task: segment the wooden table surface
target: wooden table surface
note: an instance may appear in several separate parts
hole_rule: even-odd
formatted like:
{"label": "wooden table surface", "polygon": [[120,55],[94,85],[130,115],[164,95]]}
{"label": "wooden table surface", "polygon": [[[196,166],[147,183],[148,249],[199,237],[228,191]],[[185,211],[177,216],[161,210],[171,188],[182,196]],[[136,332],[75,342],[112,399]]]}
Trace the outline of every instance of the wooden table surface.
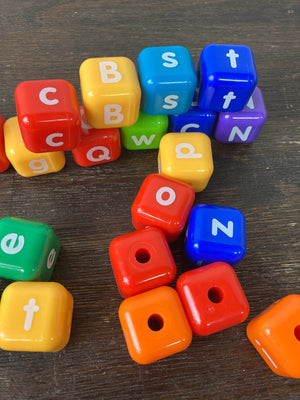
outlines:
{"label": "wooden table surface", "polygon": [[[182,45],[188,48],[196,66],[202,48],[211,43],[247,44],[254,52],[259,80],[258,85],[263,93],[268,113],[268,120],[257,140],[253,144],[226,145],[213,141],[214,173],[206,191],[197,194],[195,204],[205,203],[239,208],[245,214],[247,222],[247,255],[235,268],[250,305],[250,315],[245,323],[207,337],[195,337],[187,350],[147,366],[137,365],[129,357],[118,318],[118,308],[122,300],[117,290],[108,255],[108,246],[114,237],[133,231],[131,220],[131,205],[144,178],[157,170],[157,150],[141,151],[124,151],[116,162],[85,168],[79,167],[74,161],[70,152],[66,153],[66,166],[61,172],[32,178],[21,178],[12,167],[0,175],[1,217],[14,216],[45,222],[51,226],[61,240],[62,246],[52,279],[62,284],[72,293],[75,303],[70,342],[65,349],[57,353],[0,352],[0,399],[26,400],[31,399],[101,399],[105,400],[196,399],[300,399],[300,380],[277,376],[270,370],[246,337],[246,324],[274,301],[292,293],[300,294],[299,237],[299,134],[299,5],[296,0],[284,1],[205,1],[183,0],[124,1],[34,0],[12,1],[1,0],[0,114],[7,118],[15,116],[14,89],[23,80],[63,78],[74,84],[80,100],[78,69],[83,60],[92,57],[127,56],[135,62],[139,53],[144,47],[162,45]],[[192,268],[183,258],[183,238],[172,246],[179,274]],[[1,279],[1,291],[10,283]]]}

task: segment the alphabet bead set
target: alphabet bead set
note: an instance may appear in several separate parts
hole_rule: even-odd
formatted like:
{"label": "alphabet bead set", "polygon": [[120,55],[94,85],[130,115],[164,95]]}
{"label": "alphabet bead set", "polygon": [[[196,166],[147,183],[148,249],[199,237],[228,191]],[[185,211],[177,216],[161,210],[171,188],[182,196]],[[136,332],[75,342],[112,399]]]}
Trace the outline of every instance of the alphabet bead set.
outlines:
{"label": "alphabet bead set", "polygon": [[[85,167],[116,160],[121,153],[121,144],[128,150],[158,149],[158,173],[146,177],[132,205],[132,221],[135,231],[113,239],[109,248],[112,267],[120,294],[125,298],[119,309],[119,316],[130,356],[138,363],[146,364],[186,349],[195,335],[208,335],[243,322],[249,314],[248,302],[233,268],[244,256],[246,251],[246,227],[244,215],[238,209],[201,204],[193,207],[195,193],[205,189],[214,170],[210,136],[213,130],[215,139],[225,143],[249,143],[256,139],[266,119],[266,111],[261,91],[257,86],[257,75],[252,51],[246,46],[212,44],[203,49],[196,72],[189,51],[182,46],[148,47],[138,55],[138,74],[132,61],[124,57],[85,59],[80,68],[80,81],[83,106],[79,106],[74,88],[69,82],[62,80],[28,81],[18,84],[15,93],[17,116],[5,121],[1,117],[0,170],[4,171],[11,164],[20,175],[27,177],[60,171],[65,164],[64,151],[71,150],[76,163]],[[43,224],[12,218],[5,218],[0,221],[0,276],[19,281],[8,286],[3,292],[0,310],[0,347],[7,350],[54,351],[62,349],[68,343],[71,327],[73,300],[69,292],[56,282],[32,282],[49,280],[59,251],[59,242],[51,228]],[[290,295],[275,303],[248,325],[247,333],[250,340],[275,373],[300,379],[300,323],[299,319],[300,295]],[[187,224],[185,251],[190,264],[195,268],[179,276],[175,289],[168,286],[176,277],[176,266],[168,243],[178,239]],[[15,317],[13,322],[10,317],[13,312]]]}

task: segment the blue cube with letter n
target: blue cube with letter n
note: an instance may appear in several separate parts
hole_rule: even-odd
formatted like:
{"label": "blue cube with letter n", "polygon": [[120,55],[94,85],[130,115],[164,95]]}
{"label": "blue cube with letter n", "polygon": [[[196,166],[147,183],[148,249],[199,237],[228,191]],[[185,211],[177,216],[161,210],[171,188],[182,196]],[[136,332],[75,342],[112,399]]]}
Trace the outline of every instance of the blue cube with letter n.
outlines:
{"label": "blue cube with letter n", "polygon": [[185,248],[186,254],[191,263],[195,266],[200,266],[219,261],[226,262],[233,266],[237,263],[242,260],[246,253],[246,223],[244,215],[241,211],[235,208],[202,204],[194,207],[191,211],[188,226],[186,237]]}

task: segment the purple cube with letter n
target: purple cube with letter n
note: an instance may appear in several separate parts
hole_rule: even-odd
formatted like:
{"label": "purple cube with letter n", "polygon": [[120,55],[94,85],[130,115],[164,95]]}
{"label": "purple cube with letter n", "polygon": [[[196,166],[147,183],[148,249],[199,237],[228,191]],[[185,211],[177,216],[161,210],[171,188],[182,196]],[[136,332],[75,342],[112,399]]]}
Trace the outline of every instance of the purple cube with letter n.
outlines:
{"label": "purple cube with letter n", "polygon": [[190,214],[186,237],[185,248],[186,254],[191,263],[196,266],[200,266],[219,261],[226,262],[233,266],[240,261],[246,255],[246,223],[244,215],[241,211],[235,208],[202,204],[194,207]]}
{"label": "purple cube with letter n", "polygon": [[232,112],[223,112],[219,113],[214,133],[214,136],[217,141],[225,143],[249,143],[254,141],[259,134],[267,118],[267,114],[261,90],[257,86],[247,104],[242,111],[234,113]]}
{"label": "purple cube with letter n", "polygon": [[201,54],[198,67],[199,84],[199,94],[198,105],[203,110],[207,110],[221,112],[227,111],[234,112],[242,110],[248,101],[257,84],[257,75],[253,53],[249,47],[241,45],[211,44],[204,48]]}

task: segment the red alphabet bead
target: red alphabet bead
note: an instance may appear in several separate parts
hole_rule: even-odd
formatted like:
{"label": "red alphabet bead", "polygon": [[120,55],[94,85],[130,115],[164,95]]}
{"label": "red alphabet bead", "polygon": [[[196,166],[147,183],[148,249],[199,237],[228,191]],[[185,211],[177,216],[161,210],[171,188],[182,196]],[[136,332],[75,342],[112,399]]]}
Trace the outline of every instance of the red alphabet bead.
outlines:
{"label": "red alphabet bead", "polygon": [[71,150],[78,144],[81,134],[81,120],[79,107],[74,87],[68,81],[57,79],[59,80],[49,80],[27,81],[20,83],[15,90],[15,99],[19,124],[24,143],[28,150],[35,153],[59,151],[64,150]]}
{"label": "red alphabet bead", "polygon": [[177,282],[176,287],[194,333],[200,335],[208,335],[240,323],[246,319],[249,313],[249,304],[233,268],[230,265],[223,262],[216,262],[205,266],[189,271],[181,275]]}
{"label": "red alphabet bead", "polygon": [[6,170],[10,165],[10,163],[7,157],[5,152],[4,135],[3,126],[5,121],[3,117],[0,114],[0,172],[2,172]]}
{"label": "red alphabet bead", "polygon": [[194,190],[187,184],[163,176],[158,174],[150,174],[144,181],[136,197],[132,206],[132,220],[133,226],[137,229],[141,229],[147,226],[155,226],[163,230],[169,242],[175,241],[179,236],[184,227],[195,198]]}
{"label": "red alphabet bead", "polygon": [[87,124],[84,113],[83,107],[80,107],[81,115],[82,119],[81,120],[82,132],[81,139],[78,145],[72,152],[75,161],[79,166],[85,167],[108,162],[116,160],[120,156],[121,150],[121,146],[119,130],[116,128],[98,129],[94,128]]}
{"label": "red alphabet bead", "polygon": [[116,238],[112,241],[109,248],[109,252],[114,273],[121,297],[128,297],[164,285],[168,284],[175,278],[176,272],[176,268],[174,260],[163,232],[153,226],[145,229],[136,231]]}
{"label": "red alphabet bead", "polygon": [[119,316],[129,353],[133,360],[141,364],[147,364],[166,357],[184,350],[189,346],[192,340],[192,331],[188,322],[178,295],[175,290],[170,287],[163,286],[137,295],[124,300],[119,309]]}

